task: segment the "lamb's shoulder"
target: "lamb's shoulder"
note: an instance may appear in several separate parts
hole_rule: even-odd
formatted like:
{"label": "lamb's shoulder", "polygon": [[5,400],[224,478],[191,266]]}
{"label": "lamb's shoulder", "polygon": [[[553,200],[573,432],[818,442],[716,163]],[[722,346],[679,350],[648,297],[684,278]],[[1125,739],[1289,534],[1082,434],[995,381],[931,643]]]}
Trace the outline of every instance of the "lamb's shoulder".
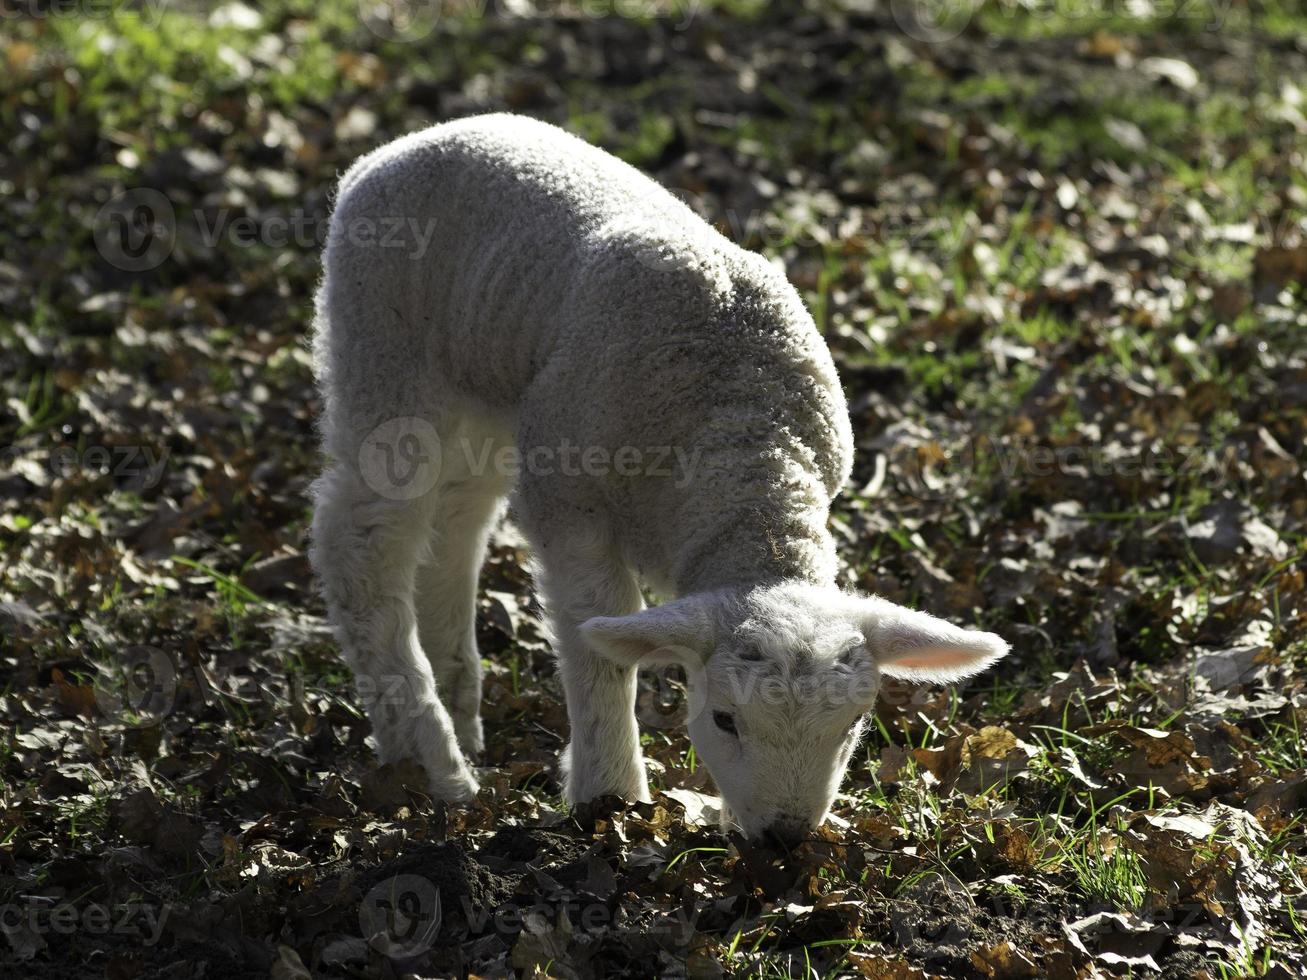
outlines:
{"label": "lamb's shoulder", "polygon": [[829,348],[798,293],[780,268],[756,253],[738,249],[730,256],[732,289],[717,322],[709,332],[721,347],[724,372],[731,380],[731,394],[769,426],[775,451],[800,458],[806,468],[816,472],[832,498],[849,476],[854,448],[847,403]]}
{"label": "lamb's shoulder", "polygon": [[796,297],[775,296],[762,300],[760,305],[746,302],[733,322],[746,326],[732,394],[761,420],[767,431],[761,441],[773,462],[811,474],[819,480],[828,501],[837,495],[852,471],[853,441],[847,401],[827,345]]}

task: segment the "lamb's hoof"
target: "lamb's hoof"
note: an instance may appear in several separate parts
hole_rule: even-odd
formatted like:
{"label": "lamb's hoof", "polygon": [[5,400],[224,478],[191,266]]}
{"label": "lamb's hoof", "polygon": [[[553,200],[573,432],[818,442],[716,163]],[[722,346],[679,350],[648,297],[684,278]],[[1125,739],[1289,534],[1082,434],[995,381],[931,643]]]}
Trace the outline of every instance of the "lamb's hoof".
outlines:
{"label": "lamb's hoof", "polygon": [[632,801],[619,795],[605,794],[588,800],[572,804],[570,808],[572,817],[585,832],[593,832],[599,820],[611,821],[614,816],[625,813],[631,808]]}
{"label": "lamb's hoof", "polygon": [[480,716],[462,717],[455,715],[453,719],[457,741],[461,750],[466,757],[471,758],[478,757],[484,749],[484,735]]}
{"label": "lamb's hoof", "polygon": [[642,780],[637,781],[633,780],[615,789],[605,788],[601,790],[590,789],[577,785],[569,778],[569,774],[564,772],[564,799],[571,808],[580,807],[600,799],[619,800],[626,804],[639,803],[652,803],[652,798],[646,781]]}
{"label": "lamb's hoof", "polygon": [[430,783],[432,799],[452,803],[460,803],[469,801],[475,798],[480,788],[479,783],[469,770],[438,778],[431,776]]}

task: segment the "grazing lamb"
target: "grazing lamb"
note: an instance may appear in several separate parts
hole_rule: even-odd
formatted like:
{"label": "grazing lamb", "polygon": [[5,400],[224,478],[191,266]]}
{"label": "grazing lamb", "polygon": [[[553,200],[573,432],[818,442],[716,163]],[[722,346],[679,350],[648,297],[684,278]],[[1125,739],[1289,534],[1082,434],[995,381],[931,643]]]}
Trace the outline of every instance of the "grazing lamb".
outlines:
{"label": "grazing lamb", "polygon": [[[635,713],[637,667],[669,658],[685,663],[691,675],[690,738],[724,797],[728,818],[746,834],[792,840],[822,822],[884,675],[947,682],[978,672],[1007,653],[1003,639],[839,588],[828,506],[849,475],[852,443],[846,404],[829,352],[796,292],[768,260],[737,247],[639,171],[553,126],[509,114],[455,120],[400,139],[361,158],[341,180],[317,301],[315,359],[325,406],[322,437],[331,464],[315,486],[312,560],[385,762],[410,757],[424,765],[435,798],[462,801],[479,790],[468,760],[481,750],[480,667],[474,628],[475,591],[488,535],[510,490],[519,523],[533,546],[568,707],[571,735],[563,760],[566,799],[575,804],[603,794],[649,800]],[[673,601],[645,610],[641,585]]]}

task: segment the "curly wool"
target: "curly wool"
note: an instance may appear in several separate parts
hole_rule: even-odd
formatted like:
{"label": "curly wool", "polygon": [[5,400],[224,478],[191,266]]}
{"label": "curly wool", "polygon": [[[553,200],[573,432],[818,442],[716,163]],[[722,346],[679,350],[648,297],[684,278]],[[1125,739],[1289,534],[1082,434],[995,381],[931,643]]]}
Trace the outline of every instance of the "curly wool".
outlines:
{"label": "curly wool", "polygon": [[[788,577],[829,584],[835,578],[834,548],[825,527],[829,503],[849,474],[853,445],[845,401],[829,352],[794,289],[768,261],[729,242],[670,193],[634,168],[551,125],[504,113],[442,124],[397,140],[360,159],[342,179],[326,255],[327,281],[321,293],[315,349],[326,403],[326,448],[340,459],[352,459],[369,431],[400,412],[443,418],[469,410],[500,417],[505,437],[524,449],[573,445],[612,457],[631,446],[649,466],[662,446],[678,472],[671,479],[570,479],[562,501],[545,480],[521,479],[518,506],[528,530],[545,536],[580,519],[612,522],[623,554],[651,583],[669,593]],[[369,243],[365,231],[395,229],[391,247]]]}

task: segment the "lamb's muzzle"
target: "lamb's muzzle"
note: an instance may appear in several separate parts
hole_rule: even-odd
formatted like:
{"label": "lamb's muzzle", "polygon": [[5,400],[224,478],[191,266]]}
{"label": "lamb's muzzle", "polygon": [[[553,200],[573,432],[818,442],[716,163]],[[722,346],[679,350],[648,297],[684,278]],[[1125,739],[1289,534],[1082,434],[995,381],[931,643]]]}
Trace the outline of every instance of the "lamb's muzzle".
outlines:
{"label": "lamb's muzzle", "polygon": [[[315,365],[324,400],[323,443],[330,465],[315,485],[312,561],[384,760],[412,757],[424,765],[436,798],[466,800],[479,788],[468,760],[481,750],[480,661],[475,642],[475,588],[489,532],[512,492],[518,522],[532,543],[568,705],[571,739],[563,759],[566,798],[576,803],[603,794],[649,798],[634,710],[636,670],[645,662],[676,656],[694,676],[689,734],[743,832],[791,837],[824,819],[875,696],[880,675],[937,680],[963,679],[1006,654],[1005,642],[881,600],[838,591],[834,543],[826,527],[831,501],[849,476],[852,442],[846,403],[829,352],[794,289],[770,262],[729,242],[669,193],[624,163],[548,125],[508,114],[451,122],[402,138],[364,157],[342,178],[326,248],[315,323]],[[671,600],[644,610],[641,585]]]}

